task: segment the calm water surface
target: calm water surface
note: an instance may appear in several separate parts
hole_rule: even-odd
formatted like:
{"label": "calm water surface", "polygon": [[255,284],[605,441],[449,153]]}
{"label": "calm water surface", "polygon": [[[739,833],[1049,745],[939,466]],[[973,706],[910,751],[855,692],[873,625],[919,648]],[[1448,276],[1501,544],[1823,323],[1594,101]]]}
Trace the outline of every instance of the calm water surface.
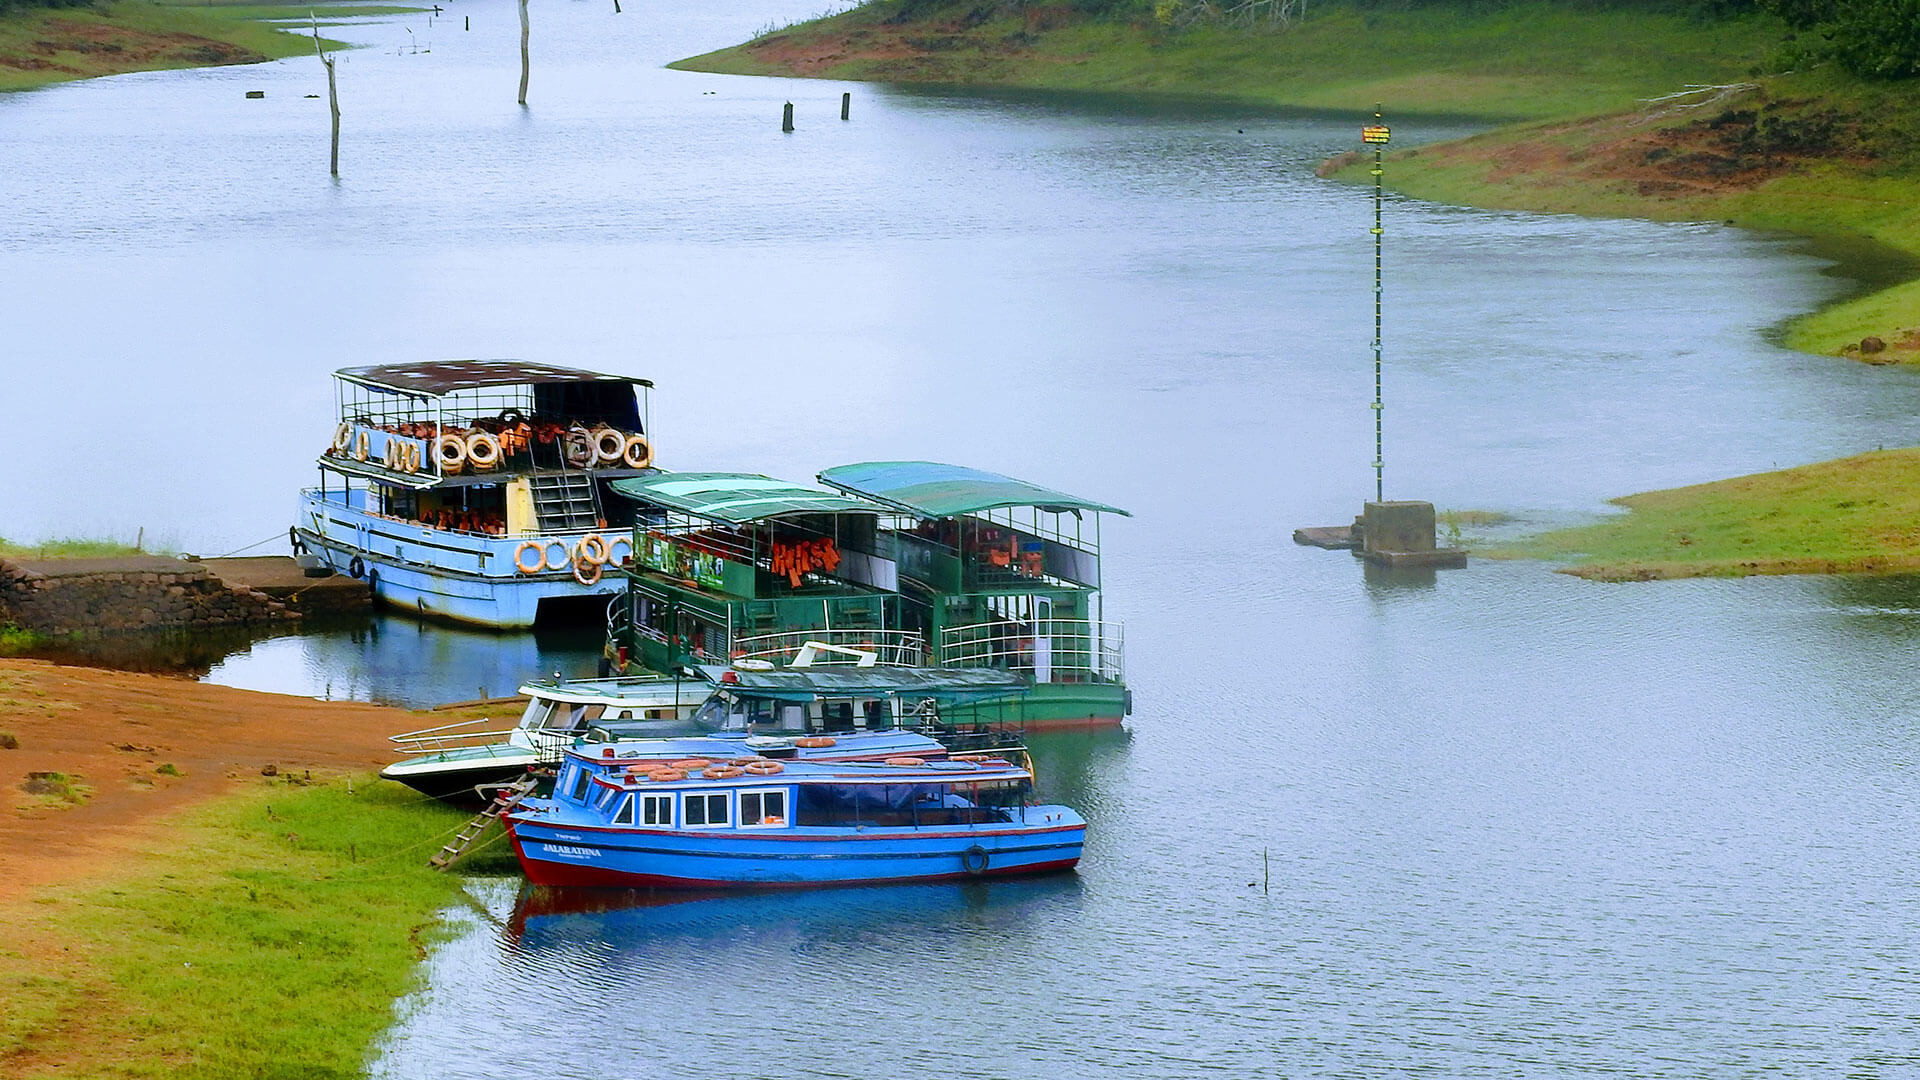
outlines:
{"label": "calm water surface", "polygon": [[[375,1075],[1165,1077],[1200,1075],[1910,1075],[1920,1068],[1920,867],[1911,830],[1920,739],[1920,584],[1908,579],[1591,585],[1530,565],[1484,563],[1436,578],[1371,576],[1347,557],[1292,546],[1291,528],[1346,520],[1369,490],[1367,194],[1313,178],[1314,162],[1352,144],[1357,119],[703,76],[657,66],[809,11],[790,2],[536,5],[533,107],[517,109],[512,5],[475,0],[429,26],[424,16],[339,31],[374,47],[342,56],[343,178],[325,177],[325,87],[317,62],[140,75],[0,98],[0,297],[13,447],[0,487],[7,536],[113,531],[216,554],[281,533],[330,426],[332,367],[448,355],[510,355],[612,368],[654,378],[657,439],[668,468],[750,468],[798,478],[843,460],[931,455],[1002,468],[1133,508],[1106,530],[1111,608],[1126,619],[1138,711],[1127,734],[1036,739],[1049,795],[1084,809],[1093,826],[1081,874],[1042,881],[562,910],[488,881],[380,1049]],[[1920,440],[1914,377],[1791,354],[1769,345],[1767,329],[1839,286],[1781,242],[1725,229],[1490,213],[1395,200],[1389,223],[1389,493],[1561,522],[1622,494]],[[501,691],[525,674],[590,665],[592,638],[467,635],[385,618],[367,627],[257,643],[218,662],[210,678],[233,684],[417,704]],[[1409,122],[1396,139],[1457,133]],[[790,99],[801,130],[776,129]]]}

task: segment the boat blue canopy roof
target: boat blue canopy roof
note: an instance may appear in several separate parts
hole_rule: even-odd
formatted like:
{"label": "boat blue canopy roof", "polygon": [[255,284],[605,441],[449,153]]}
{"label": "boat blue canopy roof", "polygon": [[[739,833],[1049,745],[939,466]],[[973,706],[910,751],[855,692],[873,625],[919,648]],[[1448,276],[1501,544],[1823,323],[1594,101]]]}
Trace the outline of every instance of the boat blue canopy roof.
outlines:
{"label": "boat blue canopy roof", "polygon": [[939,519],[1003,508],[1029,506],[1055,513],[1085,510],[1130,516],[1126,510],[988,471],[963,466],[925,461],[876,461],[837,466],[819,473],[818,480],[835,489],[900,507],[924,518]]}
{"label": "boat blue canopy roof", "polygon": [[890,508],[862,498],[811,488],[757,474],[713,472],[664,473],[615,481],[610,487],[622,496],[723,523],[742,524],[795,514],[894,513]]}

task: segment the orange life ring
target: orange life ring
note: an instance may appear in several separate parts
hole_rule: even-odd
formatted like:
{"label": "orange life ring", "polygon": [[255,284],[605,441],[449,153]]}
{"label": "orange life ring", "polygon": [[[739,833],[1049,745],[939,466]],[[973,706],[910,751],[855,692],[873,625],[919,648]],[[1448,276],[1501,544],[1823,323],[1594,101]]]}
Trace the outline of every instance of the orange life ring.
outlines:
{"label": "orange life ring", "polygon": [[634,434],[626,438],[621,458],[629,468],[642,469],[650,467],[654,457],[651,445],[644,435]]}
{"label": "orange life ring", "polygon": [[926,763],[924,759],[917,757],[894,757],[885,759],[885,764],[890,766],[911,767],[924,766]]}
{"label": "orange life ring", "polygon": [[584,559],[575,559],[572,569],[575,580],[581,585],[590,587],[599,583],[602,578],[602,568],[601,564],[588,561]]}
{"label": "orange life ring", "polygon": [[[542,572],[547,568],[544,552],[545,545],[539,541],[529,540],[521,543],[516,550],[513,561],[516,568],[521,574],[534,574]],[[536,561],[530,566],[524,560],[524,555],[529,551],[536,553]]]}
{"label": "orange life ring", "polygon": [[655,782],[672,782],[687,779],[687,774],[684,770],[674,769],[657,769],[646,774],[647,780]]}
{"label": "orange life ring", "polygon": [[583,537],[576,550],[576,559],[598,565],[602,565],[610,561],[611,554],[608,542],[597,533],[590,533]]}
{"label": "orange life ring", "polygon": [[[609,541],[608,548],[609,562],[617,566],[624,566],[632,561],[633,545],[631,538],[624,535],[617,535]],[[615,555],[616,546],[626,544],[626,556],[620,557]]]}
{"label": "orange life ring", "polygon": [[751,762],[744,766],[743,772],[757,776],[770,776],[780,773],[785,767],[780,761],[766,760]]}
{"label": "orange life ring", "polygon": [[676,760],[669,763],[669,768],[677,770],[688,770],[703,769],[712,764],[711,760],[703,758],[696,757]]}
{"label": "orange life ring", "polygon": [[729,779],[741,776],[746,771],[740,767],[729,765],[710,765],[703,772],[703,776],[708,779]]}
{"label": "orange life ring", "polygon": [[835,746],[838,741],[831,737],[802,737],[794,740],[794,746],[802,748],[823,748]]}
{"label": "orange life ring", "polygon": [[501,458],[501,446],[499,440],[491,433],[480,431],[467,436],[466,447],[468,459],[476,470],[489,471],[498,466]]}

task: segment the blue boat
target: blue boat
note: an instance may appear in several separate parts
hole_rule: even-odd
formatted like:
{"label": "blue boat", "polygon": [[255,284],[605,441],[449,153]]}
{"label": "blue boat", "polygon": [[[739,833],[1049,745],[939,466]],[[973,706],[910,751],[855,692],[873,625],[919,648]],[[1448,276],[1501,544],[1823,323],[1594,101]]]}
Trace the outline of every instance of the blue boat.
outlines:
{"label": "blue boat", "polygon": [[512,360],[483,359],[347,368],[336,372],[337,426],[319,463],[320,486],[304,491],[293,535],[296,553],[370,583],[376,601],[421,615],[494,629],[525,629],[540,621],[604,622],[609,601],[622,589],[611,570],[632,560],[633,505],[610,496],[611,481],[653,473],[647,380]]}
{"label": "blue boat", "polygon": [[811,763],[754,758],[663,763],[608,745],[596,753],[581,749],[568,752],[549,797],[528,799],[501,815],[526,877],[534,885],[617,888],[732,889],[899,883],[1020,875],[1072,869],[1081,857],[1086,821],[1068,806],[1026,804],[1033,780],[1029,770],[1006,759],[972,755],[935,761],[904,757],[881,763]]}

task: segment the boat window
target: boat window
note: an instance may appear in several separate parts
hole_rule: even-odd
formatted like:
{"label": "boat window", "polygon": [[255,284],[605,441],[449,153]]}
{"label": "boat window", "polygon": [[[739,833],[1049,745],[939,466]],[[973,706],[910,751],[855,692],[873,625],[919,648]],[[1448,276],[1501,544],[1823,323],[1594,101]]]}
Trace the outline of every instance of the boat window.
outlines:
{"label": "boat window", "polygon": [[741,791],[740,796],[740,823],[742,827],[759,826],[786,826],[786,793],[783,788],[757,791]]}
{"label": "boat window", "polygon": [[564,712],[557,708],[549,723],[549,728],[557,728],[572,732],[584,731],[587,725],[599,719],[605,711],[605,705],[573,705]]}
{"label": "boat window", "polygon": [[718,696],[708,699],[697,711],[693,718],[693,723],[704,730],[725,730],[728,709],[726,701]]}
{"label": "boat window", "polygon": [[729,799],[726,793],[690,794],[684,797],[683,820],[686,826],[725,826],[729,824]]}
{"label": "boat window", "polygon": [[626,796],[619,809],[612,819],[615,824],[630,825],[634,823],[634,799],[630,796]]}
{"label": "boat window", "polygon": [[669,828],[673,827],[673,796],[665,794],[649,794],[641,797],[641,824]]}
{"label": "boat window", "polygon": [[575,765],[575,774],[571,791],[571,801],[584,804],[586,792],[591,779],[590,771]]}
{"label": "boat window", "polygon": [[530,701],[520,721],[520,726],[524,728],[535,729],[542,727],[546,721],[554,703],[550,700],[534,697]]}
{"label": "boat window", "polygon": [[595,796],[595,808],[603,812],[610,808],[614,799],[619,795],[618,790],[611,788],[603,788]]}

